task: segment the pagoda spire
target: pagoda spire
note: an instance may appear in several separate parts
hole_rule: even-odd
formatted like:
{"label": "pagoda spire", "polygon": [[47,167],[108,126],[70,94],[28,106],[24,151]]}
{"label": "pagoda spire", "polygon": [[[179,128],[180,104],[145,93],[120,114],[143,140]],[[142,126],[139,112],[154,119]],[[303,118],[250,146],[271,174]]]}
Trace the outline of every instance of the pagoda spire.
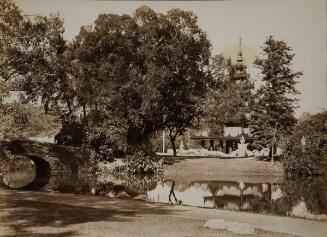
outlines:
{"label": "pagoda spire", "polygon": [[239,46],[237,58],[235,67],[236,71],[234,77],[237,80],[244,80],[244,79],[248,78],[248,73],[247,75],[246,68],[247,68],[245,64],[244,64],[242,48],[242,39],[240,36],[239,41]]}
{"label": "pagoda spire", "polygon": [[242,39],[240,36],[239,41],[239,46],[238,55],[237,62],[239,63],[243,63],[243,59],[242,46]]}

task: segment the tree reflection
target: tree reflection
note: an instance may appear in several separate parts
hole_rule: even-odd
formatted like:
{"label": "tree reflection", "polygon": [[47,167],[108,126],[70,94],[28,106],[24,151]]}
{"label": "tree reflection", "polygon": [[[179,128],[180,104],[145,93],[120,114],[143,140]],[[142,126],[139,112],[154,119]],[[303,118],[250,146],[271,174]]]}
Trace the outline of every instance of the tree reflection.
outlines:
{"label": "tree reflection", "polygon": [[285,211],[291,214],[293,208],[297,206],[300,202],[304,202],[307,208],[311,213],[315,215],[322,214],[327,214],[327,186],[326,177],[312,177],[293,180],[295,179],[290,179],[285,182],[281,187],[284,195],[279,202],[279,206],[284,206]]}
{"label": "tree reflection", "polygon": [[182,204],[182,200],[178,200],[175,194],[175,190],[174,192],[175,186],[175,181],[172,181],[171,190],[170,188],[169,197],[169,202],[172,204],[174,204],[171,198],[172,197],[174,198],[175,202],[175,204],[180,205]]}

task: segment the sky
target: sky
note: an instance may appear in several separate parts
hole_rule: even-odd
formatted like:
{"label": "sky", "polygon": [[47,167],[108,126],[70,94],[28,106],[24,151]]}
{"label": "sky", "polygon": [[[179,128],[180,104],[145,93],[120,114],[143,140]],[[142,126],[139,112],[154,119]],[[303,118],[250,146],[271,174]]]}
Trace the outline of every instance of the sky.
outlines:
{"label": "sky", "polygon": [[[327,9],[325,0],[233,0],[207,1],[123,1],[89,0],[16,0],[17,5],[21,8],[24,14],[35,14],[48,15],[52,13],[59,13],[64,20],[65,31],[64,36],[66,40],[70,41],[78,34],[81,26],[93,24],[100,13],[131,14],[141,5],[147,5],[156,11],[164,13],[171,8],[177,8],[193,11],[198,17],[198,22],[201,28],[206,31],[212,44],[212,53],[228,55],[234,58],[238,48],[238,41],[241,36],[244,56],[250,72],[254,71],[251,67],[254,57],[260,53],[260,48],[268,35],[274,35],[276,39],[283,39],[293,48],[295,55],[293,65],[294,70],[302,71],[303,75],[298,81],[297,87],[301,94],[297,97],[299,101],[299,107],[296,111],[296,115],[300,116],[303,112],[315,113],[327,108],[327,53],[326,46],[327,34],[326,15]],[[257,76],[252,73],[253,80],[260,80]]]}

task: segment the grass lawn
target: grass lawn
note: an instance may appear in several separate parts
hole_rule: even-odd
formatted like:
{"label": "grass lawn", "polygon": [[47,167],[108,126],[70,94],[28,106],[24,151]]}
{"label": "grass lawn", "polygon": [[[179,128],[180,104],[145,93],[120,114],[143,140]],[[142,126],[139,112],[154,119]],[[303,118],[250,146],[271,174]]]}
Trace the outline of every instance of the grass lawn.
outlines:
{"label": "grass lawn", "polygon": [[245,158],[226,159],[212,158],[200,158],[196,159],[178,158],[170,157],[165,159],[166,166],[165,164],[164,178],[179,181],[193,181],[216,180],[241,181],[249,182],[253,181],[258,182],[279,182],[283,180],[283,171],[281,162],[258,161],[255,157]]}

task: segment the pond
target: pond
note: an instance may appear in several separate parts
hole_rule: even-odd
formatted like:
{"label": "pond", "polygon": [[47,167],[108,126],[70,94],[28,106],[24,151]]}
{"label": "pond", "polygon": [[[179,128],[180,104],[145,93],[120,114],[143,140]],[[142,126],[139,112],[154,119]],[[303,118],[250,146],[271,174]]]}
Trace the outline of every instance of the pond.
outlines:
{"label": "pond", "polygon": [[[258,182],[252,177],[251,182],[222,180],[195,181],[166,180],[159,176],[134,176],[128,175],[112,176],[94,175],[92,176],[83,174],[75,175],[70,175],[58,172],[51,175],[47,174],[46,178],[35,176],[35,169],[29,167],[24,173],[19,170],[12,169],[4,175],[2,184],[13,188],[20,187],[24,184],[29,184],[25,189],[30,189],[48,192],[56,192],[89,195],[98,195],[110,197],[132,198],[145,200],[153,202],[168,203],[176,205],[186,205],[199,207],[258,213],[273,215],[297,217],[301,218],[327,220],[327,182],[325,177],[313,177],[304,179],[292,180],[284,180],[278,183],[266,182],[262,182],[262,176]],[[35,178],[34,182],[44,184],[34,186],[30,184],[32,178]]]}

